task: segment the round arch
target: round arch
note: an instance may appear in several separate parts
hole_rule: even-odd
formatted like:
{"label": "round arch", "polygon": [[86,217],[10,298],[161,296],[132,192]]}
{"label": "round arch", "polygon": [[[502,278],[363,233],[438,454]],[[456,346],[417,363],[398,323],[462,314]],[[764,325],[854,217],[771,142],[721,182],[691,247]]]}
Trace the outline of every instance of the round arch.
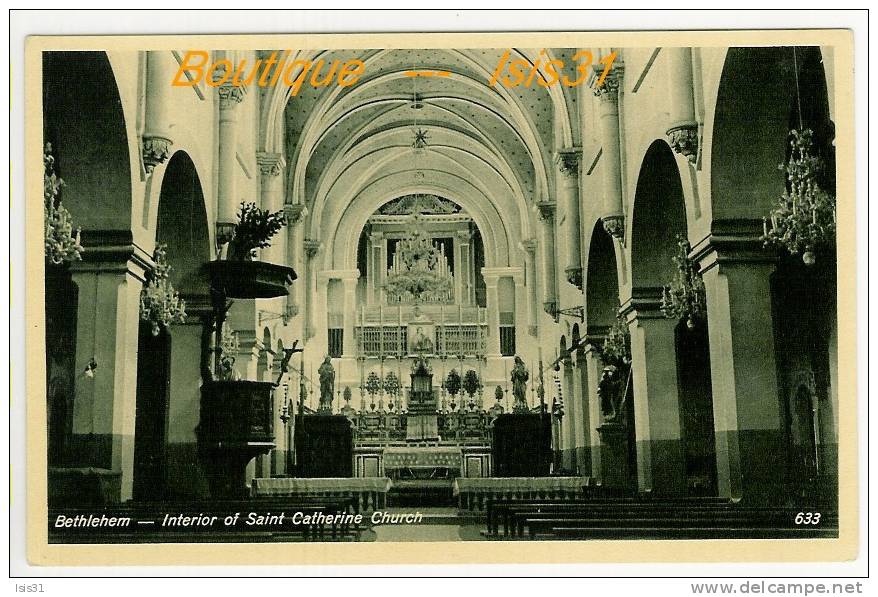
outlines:
{"label": "round arch", "polygon": [[[353,199],[348,207],[339,219],[339,224],[336,229],[340,236],[334,236],[325,253],[328,260],[334,252],[344,256],[346,270],[354,267],[359,236],[369,217],[383,204],[399,196],[420,193],[431,193],[446,197],[461,206],[474,220],[483,240],[487,267],[495,267],[501,264],[500,255],[508,255],[512,245],[500,214],[495,211],[486,211],[483,206],[492,204],[488,201],[478,201],[445,185],[427,182],[420,184],[403,184],[390,191],[382,191],[378,188],[368,189]],[[327,267],[331,269],[331,263],[327,262]]]}
{"label": "round arch", "polygon": [[785,175],[776,167],[786,161],[789,129],[803,127],[814,129],[816,146],[830,148],[834,135],[821,50],[816,47],[752,47],[748,48],[730,48],[725,57],[716,95],[715,109],[706,118],[703,162],[708,170],[713,221],[722,220],[749,220],[759,222],[769,211],[773,202],[784,191]]}
{"label": "round arch", "polygon": [[172,267],[170,274],[172,283],[183,295],[209,296],[209,285],[203,274],[202,265],[211,259],[210,228],[205,207],[202,185],[194,164],[189,155],[183,151],[176,151],[168,161],[162,177],[156,219],[156,243],[165,243],[168,260]]}
{"label": "round arch", "polygon": [[56,171],[66,184],[61,195],[65,206],[71,211],[75,223],[87,233],[92,230],[132,230],[132,174],[129,135],[120,94],[109,58],[105,52],[44,52],[42,56],[43,78],[44,142],[52,145]]}
{"label": "round arch", "polygon": [[605,230],[602,221],[598,219],[593,228],[587,258],[585,282],[586,335],[602,335],[613,324],[618,312],[619,302],[618,271],[613,239]]}
{"label": "round arch", "polygon": [[680,174],[673,152],[664,140],[656,140],[650,146],[641,164],[632,211],[632,223],[630,227],[631,269],[632,293],[647,292],[659,292],[662,287],[670,282],[673,275],[673,257],[677,250],[677,235],[687,236],[686,211]]}

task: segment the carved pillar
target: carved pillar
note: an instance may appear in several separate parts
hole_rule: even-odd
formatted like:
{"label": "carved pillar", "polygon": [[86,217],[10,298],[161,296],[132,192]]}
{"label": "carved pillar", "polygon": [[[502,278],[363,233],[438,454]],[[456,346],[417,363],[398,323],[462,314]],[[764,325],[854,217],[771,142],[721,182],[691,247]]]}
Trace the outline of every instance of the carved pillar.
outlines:
{"label": "carved pillar", "polygon": [[536,254],[538,242],[532,238],[521,242],[520,247],[525,253],[525,282],[527,287],[528,303],[528,333],[535,338],[538,334],[538,305],[539,301],[537,276],[536,271]]}
{"label": "carved pillar", "polygon": [[756,240],[747,255],[739,247],[725,250],[707,246],[699,255],[707,296],[712,394],[716,444],[718,492],[723,497],[742,498],[748,503],[768,501],[784,492],[785,450],[783,412],[779,397],[770,283],[775,264],[767,262]]}
{"label": "carved pillar", "polygon": [[680,494],[686,491],[684,458],[682,441],[675,342],[676,321],[665,318],[660,309],[660,295],[633,299],[627,314],[631,336],[632,372],[637,460],[638,485],[639,491],[657,494]]}
{"label": "carved pillar", "polygon": [[[257,152],[257,161],[260,171],[260,198],[261,208],[273,212],[283,209],[284,200],[281,182],[282,178],[281,174],[285,165],[284,157],[280,153]],[[283,264],[286,253],[285,246],[285,239],[283,233],[279,233],[271,241],[271,245],[263,251],[262,259],[274,263]]]}
{"label": "carved pillar", "polygon": [[600,136],[602,150],[601,159],[601,167],[603,171],[603,201],[601,216],[605,229],[613,236],[620,240],[624,238],[624,215],[622,201],[622,193],[618,99],[622,78],[623,66],[617,63],[604,80],[603,85],[595,90],[598,101],[598,109]]}
{"label": "carved pillar", "polygon": [[380,303],[384,303],[384,294],[383,287],[387,269],[386,246],[386,239],[383,232],[375,231],[369,235],[369,249],[367,252],[367,271],[368,299],[371,304]]}
{"label": "carved pillar", "polygon": [[488,334],[487,357],[499,357],[501,353],[500,348],[499,328],[500,326],[498,286],[499,282],[499,274],[486,272],[483,268],[482,274],[485,281],[486,289],[487,325]]}
{"label": "carved pillar", "polygon": [[559,151],[556,155],[556,160],[559,170],[558,184],[561,203],[566,211],[567,259],[567,265],[565,269],[566,280],[581,290],[583,277],[582,272],[580,211],[579,198],[579,165],[581,153],[580,148],[567,148]]}
{"label": "carved pillar", "polygon": [[217,243],[220,245],[229,242],[231,232],[237,220],[237,213],[240,200],[236,193],[237,157],[237,106],[244,100],[245,88],[227,83],[217,87],[219,104],[218,159],[217,216]]}
{"label": "carved pillar", "polygon": [[285,262],[295,269],[302,282],[292,284],[287,297],[286,312],[286,317],[295,317],[301,308],[302,286],[308,282],[304,269],[306,264],[301,257],[302,233],[303,221],[308,212],[307,208],[303,205],[298,203],[288,203],[283,206],[287,222],[286,229],[286,251]]}
{"label": "carved pillar", "polygon": [[589,448],[591,464],[591,476],[600,484],[604,484],[602,472],[602,456],[603,450],[601,436],[598,429],[602,423],[602,419],[599,396],[597,391],[603,364],[597,345],[602,339],[591,339],[590,343],[584,348],[585,364],[588,381],[583,383],[587,393],[588,415],[590,423],[585,426],[587,442]]}
{"label": "carved pillar", "polygon": [[[134,443],[137,379],[140,294],[149,262],[147,255],[129,249],[128,255],[120,255],[120,260],[112,262],[87,262],[76,266],[72,278],[79,292],[75,354],[76,372],[73,407],[72,434],[68,457],[72,465],[110,471],[121,478],[121,493],[113,498],[123,501],[132,498],[134,467]],[[85,374],[91,363],[91,375]]]}
{"label": "carved pillar", "polygon": [[695,163],[698,155],[698,129],[695,112],[691,47],[683,48],[665,48],[668,67],[669,109],[670,125],[666,133],[670,144],[674,151],[687,157],[690,162]]}
{"label": "carved pillar", "polygon": [[355,328],[357,312],[356,305],[356,291],[359,274],[358,270],[353,270],[342,278],[343,290],[343,356],[352,358],[356,356],[356,343]]}
{"label": "carved pillar", "polygon": [[166,161],[170,156],[173,141],[170,132],[171,118],[170,95],[173,75],[173,55],[168,51],[147,51],[146,70],[147,83],[145,89],[144,131],[142,137],[142,160],[147,174],[151,174],[156,166]]}
{"label": "carved pillar", "polygon": [[543,270],[544,290],[543,307],[546,312],[557,319],[557,292],[555,238],[555,202],[539,202],[537,206],[542,224]]}
{"label": "carved pillar", "polygon": [[305,336],[306,340],[314,337],[316,333],[314,312],[318,305],[315,305],[315,294],[317,291],[317,265],[314,260],[319,251],[321,245],[320,241],[313,239],[305,239],[303,243],[307,265],[307,288],[305,292],[306,321],[305,330]]}

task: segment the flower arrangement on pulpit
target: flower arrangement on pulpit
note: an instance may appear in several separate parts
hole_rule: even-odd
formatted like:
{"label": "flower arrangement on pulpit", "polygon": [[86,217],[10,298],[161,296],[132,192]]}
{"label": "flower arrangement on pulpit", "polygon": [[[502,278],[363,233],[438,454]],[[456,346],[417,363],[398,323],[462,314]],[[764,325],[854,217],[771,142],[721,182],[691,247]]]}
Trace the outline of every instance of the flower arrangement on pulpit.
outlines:
{"label": "flower arrangement on pulpit", "polygon": [[766,247],[772,246],[782,248],[792,255],[801,254],[803,262],[809,266],[815,264],[818,251],[834,246],[836,231],[836,196],[821,187],[820,180],[824,175],[826,167],[824,160],[815,153],[813,146],[813,131],[809,129],[791,131],[790,138],[791,153],[787,163],[779,166],[786,176],[786,188],[768,217],[763,219],[763,241]]}
{"label": "flower arrangement on pulpit", "polygon": [[256,257],[257,249],[270,247],[272,238],[287,224],[285,216],[282,210],[273,213],[260,208],[254,203],[241,202],[238,217],[239,221],[235,226],[228,248],[227,258],[231,260],[244,261],[253,261]]}
{"label": "flower arrangement on pulpit", "polygon": [[46,143],[44,153],[44,208],[45,256],[48,263],[57,266],[74,261],[79,261],[84,250],[80,243],[81,237],[81,230],[77,228],[74,233],[72,214],[62,204],[60,194],[64,181],[55,174],[54,167],[55,160],[52,154],[51,144]]}

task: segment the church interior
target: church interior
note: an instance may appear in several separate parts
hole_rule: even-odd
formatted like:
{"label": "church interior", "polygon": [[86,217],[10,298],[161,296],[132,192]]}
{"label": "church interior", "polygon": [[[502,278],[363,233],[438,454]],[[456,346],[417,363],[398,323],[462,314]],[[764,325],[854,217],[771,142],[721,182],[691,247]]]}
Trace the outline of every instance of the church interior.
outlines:
{"label": "church interior", "polygon": [[[210,57],[233,64],[276,56],[311,66],[301,87],[234,85],[227,76],[172,87],[182,50],[44,52],[42,64],[46,239],[45,323],[48,502],[50,521],[78,511],[215,513],[238,510],[367,514],[360,523],[341,516],[326,525],[244,527],[221,533],[177,526],[85,535],[50,526],[50,541],[318,541],[776,537],[837,537],[838,420],[833,53],[824,47],[648,48],[215,50]],[[336,85],[330,70],[353,58],[365,65],[356,85]],[[505,60],[528,65],[520,83],[491,80]],[[808,507],[824,513],[819,525],[795,526],[787,519]],[[389,519],[418,511],[426,520],[410,526]]]}

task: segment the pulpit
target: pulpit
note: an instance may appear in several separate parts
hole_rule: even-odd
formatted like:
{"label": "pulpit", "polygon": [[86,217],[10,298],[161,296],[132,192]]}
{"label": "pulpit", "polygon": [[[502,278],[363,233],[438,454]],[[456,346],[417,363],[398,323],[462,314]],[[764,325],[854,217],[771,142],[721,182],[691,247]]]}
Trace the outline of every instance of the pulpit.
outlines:
{"label": "pulpit", "polygon": [[550,416],[546,414],[527,413],[529,414],[502,414],[494,421],[492,441],[493,473],[495,477],[540,477],[549,475],[552,461]]}
{"label": "pulpit", "polygon": [[350,420],[342,415],[303,415],[297,421],[295,432],[295,442],[297,469],[296,476],[310,478],[353,477],[353,433]]}

